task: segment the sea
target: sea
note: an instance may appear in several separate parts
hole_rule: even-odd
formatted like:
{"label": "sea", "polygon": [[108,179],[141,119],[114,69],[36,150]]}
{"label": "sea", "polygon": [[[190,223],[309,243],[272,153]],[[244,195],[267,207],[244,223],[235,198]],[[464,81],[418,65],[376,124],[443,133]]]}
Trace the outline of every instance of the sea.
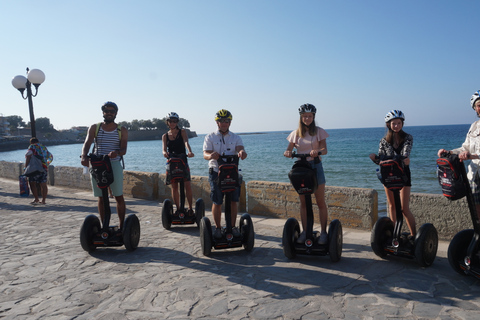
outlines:
{"label": "sea", "polygon": [[[379,194],[379,212],[385,211],[386,199],[383,187],[376,175],[377,166],[369,158],[369,153],[378,153],[379,140],[387,133],[384,127],[377,128],[337,129],[328,129],[327,148],[329,153],[322,157],[327,186],[370,188],[376,189]],[[441,148],[450,149],[460,147],[464,141],[470,124],[461,125],[409,126],[403,129],[413,136],[414,141],[411,156],[412,192],[419,193],[442,194],[436,174],[437,151]],[[241,161],[239,166],[245,182],[254,180],[278,182],[289,182],[288,173],[295,160],[282,156],[288,144],[286,138],[291,131],[277,131],[273,132],[240,133],[248,155],[247,159]],[[162,140],[153,141],[132,141],[128,143],[128,149],[125,158],[125,170],[165,173],[166,160],[162,154]],[[79,155],[83,144],[75,144],[51,146],[46,145],[54,157],[53,166],[62,166],[81,167]],[[199,135],[188,140],[196,157],[188,159],[192,175],[208,176],[208,162],[203,159],[202,148],[205,135]],[[24,161],[25,149],[0,153],[0,161],[19,162]]]}

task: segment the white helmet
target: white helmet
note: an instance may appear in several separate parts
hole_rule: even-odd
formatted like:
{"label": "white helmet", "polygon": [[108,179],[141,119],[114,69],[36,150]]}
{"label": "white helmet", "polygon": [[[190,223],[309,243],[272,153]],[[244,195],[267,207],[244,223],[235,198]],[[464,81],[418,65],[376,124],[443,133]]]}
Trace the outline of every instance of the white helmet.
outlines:
{"label": "white helmet", "polygon": [[399,110],[392,110],[388,112],[385,117],[385,122],[387,123],[392,120],[398,118],[403,120],[403,121],[405,120],[405,116],[403,112]]}
{"label": "white helmet", "polygon": [[178,118],[180,118],[178,114],[174,112],[170,112],[172,113],[168,113],[167,118],[167,119],[171,119],[174,118],[178,120],[180,119]]}
{"label": "white helmet", "polygon": [[475,109],[475,103],[479,98],[480,100],[480,90],[479,90],[475,92],[472,96],[470,100],[470,102],[472,109]]}

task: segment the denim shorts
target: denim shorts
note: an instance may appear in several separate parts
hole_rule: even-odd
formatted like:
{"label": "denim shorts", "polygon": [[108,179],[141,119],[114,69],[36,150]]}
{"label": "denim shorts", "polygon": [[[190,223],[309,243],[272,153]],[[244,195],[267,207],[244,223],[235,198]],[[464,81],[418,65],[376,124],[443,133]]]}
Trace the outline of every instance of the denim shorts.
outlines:
{"label": "denim shorts", "polygon": [[[209,175],[209,181],[211,189],[210,197],[213,203],[217,205],[222,205],[223,203],[223,194],[220,189],[217,182],[218,172],[216,172],[212,170],[210,170]],[[233,193],[231,199],[232,202],[238,202],[240,197],[240,187],[237,187]],[[242,180],[241,179],[240,175],[239,174],[240,185]]]}
{"label": "denim shorts", "polygon": [[309,161],[312,167],[312,169],[316,169],[317,183],[317,185],[321,185],[326,183],[326,181],[322,163],[320,160],[320,162],[315,164],[314,161],[315,160]]}
{"label": "denim shorts", "polygon": [[[114,177],[114,181],[109,187],[111,188],[113,196],[119,196],[123,195],[123,168],[121,162],[122,161],[111,161],[111,164]],[[94,177],[91,174],[91,179],[92,187],[94,194],[95,197],[102,197],[102,191],[99,187],[98,189],[97,183]]]}

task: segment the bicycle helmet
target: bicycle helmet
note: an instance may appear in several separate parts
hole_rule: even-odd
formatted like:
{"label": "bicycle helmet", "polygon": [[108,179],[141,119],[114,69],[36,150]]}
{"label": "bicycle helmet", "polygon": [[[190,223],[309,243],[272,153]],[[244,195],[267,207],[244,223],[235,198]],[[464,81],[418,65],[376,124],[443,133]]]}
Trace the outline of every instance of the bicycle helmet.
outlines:
{"label": "bicycle helmet", "polygon": [[299,113],[300,115],[307,112],[312,112],[310,113],[316,114],[316,110],[317,111],[315,106],[311,104],[307,103],[308,104],[304,104],[299,107]]}
{"label": "bicycle helmet", "polygon": [[167,119],[171,119],[173,118],[179,120],[180,118],[178,114],[174,112],[170,112],[169,114],[168,112]]}
{"label": "bicycle helmet", "polygon": [[232,120],[233,118],[232,114],[227,110],[226,109],[222,109],[218,111],[215,116],[215,121],[217,121],[221,119],[227,119]]}
{"label": "bicycle helmet", "polygon": [[403,112],[399,110],[392,110],[388,112],[385,117],[385,122],[387,123],[394,119],[396,119],[398,118],[403,120],[401,121],[405,121],[405,116]]}
{"label": "bicycle helmet", "polygon": [[104,103],[101,108],[102,111],[105,111],[105,108],[108,107],[113,107],[117,113],[118,111],[118,107],[114,102],[108,101]]}
{"label": "bicycle helmet", "polygon": [[475,103],[479,98],[480,100],[480,90],[479,90],[475,92],[472,96],[470,100],[470,102],[472,109],[475,109]]}

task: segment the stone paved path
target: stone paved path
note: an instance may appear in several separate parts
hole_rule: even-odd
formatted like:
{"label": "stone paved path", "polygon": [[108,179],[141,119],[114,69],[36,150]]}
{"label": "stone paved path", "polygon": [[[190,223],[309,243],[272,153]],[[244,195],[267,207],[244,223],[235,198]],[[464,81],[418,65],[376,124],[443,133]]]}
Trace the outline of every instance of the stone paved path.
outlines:
{"label": "stone paved path", "polygon": [[344,229],[344,245],[342,259],[337,263],[331,263],[328,257],[299,257],[291,261],[284,257],[280,243],[284,220],[253,217],[256,234],[254,250],[249,254],[241,249],[214,251],[210,257],[202,256],[197,227],[173,227],[169,232],[161,226],[160,205],[156,202],[137,199],[127,199],[127,211],[138,215],[141,225],[141,238],[138,250],[130,253],[123,248],[100,248],[91,255],[83,251],[79,242],[79,230],[85,216],[96,211],[96,201],[89,192],[51,186],[47,206],[32,206],[27,203],[32,200],[18,197],[18,182],[0,178],[0,319],[274,319],[480,319],[480,289],[478,280],[456,274],[450,267],[446,256],[447,242],[440,242],[437,259],[431,268],[422,269],[413,261],[395,258],[383,260],[375,256],[369,246],[370,232]]}

